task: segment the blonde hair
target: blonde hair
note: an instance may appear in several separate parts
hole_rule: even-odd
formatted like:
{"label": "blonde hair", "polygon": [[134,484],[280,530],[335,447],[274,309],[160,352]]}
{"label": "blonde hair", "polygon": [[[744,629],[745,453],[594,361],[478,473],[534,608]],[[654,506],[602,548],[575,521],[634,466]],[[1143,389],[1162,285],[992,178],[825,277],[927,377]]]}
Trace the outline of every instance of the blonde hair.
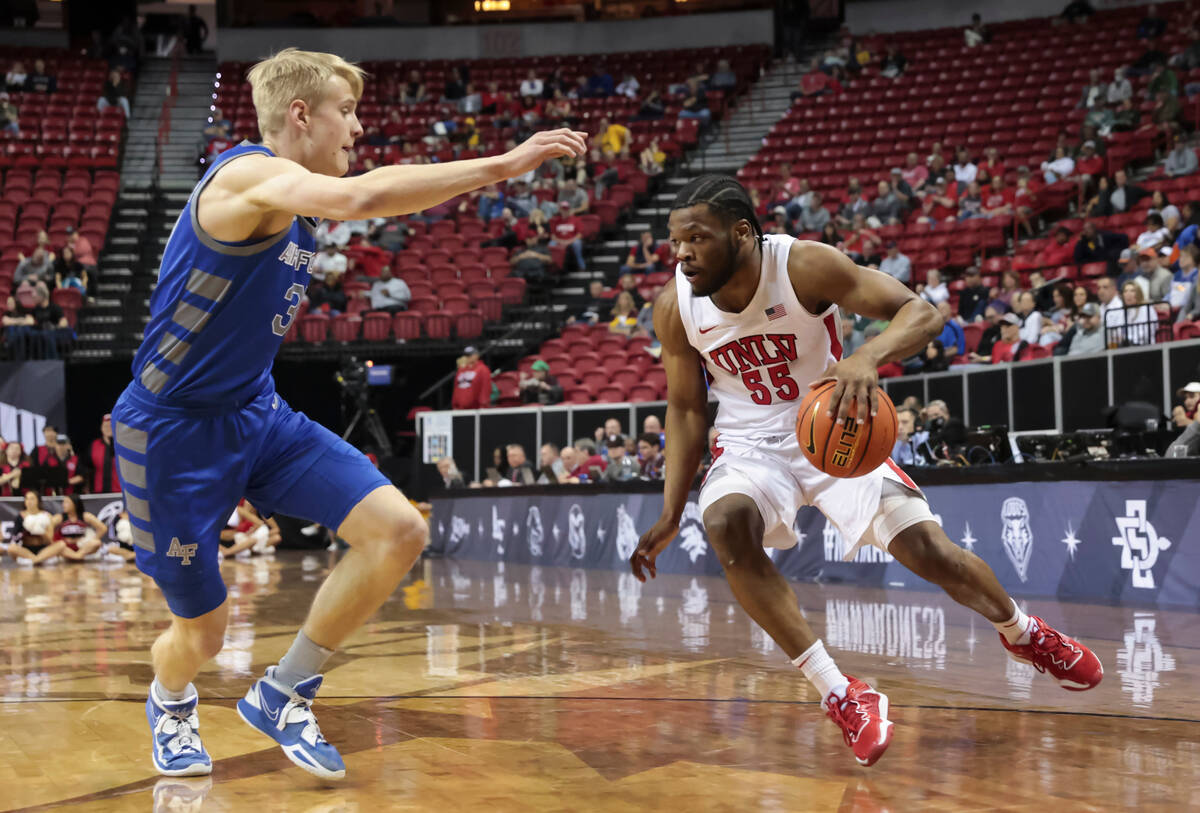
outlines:
{"label": "blonde hair", "polygon": [[291,102],[298,99],[305,102],[311,110],[323,102],[327,81],[336,75],[346,80],[356,100],[361,98],[365,73],[361,68],[333,54],[287,48],[256,64],[248,71],[247,78],[251,85],[253,102],[257,113],[260,132],[264,135],[277,132],[283,128]]}

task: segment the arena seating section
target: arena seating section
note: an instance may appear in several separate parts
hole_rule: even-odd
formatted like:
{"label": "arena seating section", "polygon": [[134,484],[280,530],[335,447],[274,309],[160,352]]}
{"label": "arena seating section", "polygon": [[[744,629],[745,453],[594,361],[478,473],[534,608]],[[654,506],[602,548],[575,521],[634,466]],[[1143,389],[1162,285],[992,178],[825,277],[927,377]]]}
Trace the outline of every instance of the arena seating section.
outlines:
{"label": "arena seating section", "polygon": [[[20,137],[0,131],[0,167],[4,174],[0,195],[0,297],[8,298],[19,253],[31,253],[40,230],[46,229],[53,247],[64,244],[68,226],[78,229],[98,253],[102,250],[119,187],[119,155],[125,121],[119,106],[100,112],[95,106],[108,71],[105,61],[87,59],[59,50],[32,48],[7,48],[0,51],[0,64],[6,68],[19,59],[29,68],[35,57],[45,59],[49,73],[58,79],[55,93],[11,93],[10,100],[19,110]],[[77,291],[55,291],[53,295],[74,323],[80,304]]]}
{"label": "arena seating section", "polygon": [[[485,323],[502,319],[504,306],[521,304],[525,297],[525,281],[509,276],[509,251],[503,248],[484,248],[479,245],[503,231],[499,221],[486,225],[476,217],[472,211],[430,224],[410,220],[416,238],[393,256],[375,247],[351,244],[345,252],[354,265],[345,285],[347,293],[368,288],[370,279],[388,262],[414,294],[408,311],[393,316],[369,312],[366,300],[351,298],[350,312],[331,318],[318,313],[304,313],[287,342],[409,341],[421,338],[471,340],[482,335]],[[600,64],[619,82],[627,72],[636,75],[644,93],[684,80],[698,64],[714,65],[717,59],[728,59],[739,78],[739,91],[748,87],[769,54],[763,46],[594,55],[462,61],[368,62],[363,65],[370,75],[357,111],[365,129],[382,128],[394,108],[403,111],[404,139],[437,161],[453,160],[454,152],[425,145],[434,123],[451,119],[461,124],[467,117],[449,103],[431,102],[410,105],[386,104],[380,94],[418,69],[430,97],[439,99],[450,71],[460,64],[470,68],[470,80],[481,92],[494,80],[500,92],[515,92],[531,67],[544,79],[560,66],[568,77],[593,73]],[[602,117],[629,127],[633,135],[630,152],[634,157],[655,138],[669,158],[677,158],[698,142],[698,121],[678,118],[679,104],[669,106],[663,119],[631,122],[641,102],[616,95],[604,98],[572,100],[580,128],[594,134]],[[614,228],[635,200],[646,195],[649,181],[632,158],[613,162],[621,178],[600,201],[589,188],[590,213],[580,217],[585,243]],[[248,63],[222,63],[215,103],[233,124],[234,140],[259,137],[249,86],[243,79]],[[478,147],[461,151],[459,158],[499,155],[517,130],[496,126],[491,115],[473,115],[481,138]],[[401,145],[371,146],[360,140],[352,170],[363,170],[366,158],[379,165],[400,162]],[[713,119],[719,119],[734,94],[708,93]],[[559,246],[551,249],[555,269],[562,268],[565,249]],[[539,200],[554,194],[549,190],[537,190]]]}

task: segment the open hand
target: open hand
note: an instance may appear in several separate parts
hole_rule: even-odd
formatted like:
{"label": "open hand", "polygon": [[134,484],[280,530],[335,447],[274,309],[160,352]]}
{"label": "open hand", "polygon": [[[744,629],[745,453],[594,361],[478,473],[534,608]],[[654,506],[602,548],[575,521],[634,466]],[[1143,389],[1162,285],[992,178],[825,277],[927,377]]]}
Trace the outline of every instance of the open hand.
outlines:
{"label": "open hand", "polygon": [[678,533],[678,523],[666,517],[661,517],[640,539],[638,545],[630,559],[631,568],[634,576],[641,582],[646,582],[645,570],[649,572],[650,578],[656,578],[656,570],[655,561],[658,555],[665,549]]}
{"label": "open hand", "polygon": [[856,402],[855,418],[859,424],[864,422],[868,414],[873,417],[877,414],[878,406],[877,390],[878,372],[873,363],[857,354],[830,365],[819,378],[810,384],[811,389],[830,381],[836,382],[826,415],[836,418],[837,424],[843,424],[848,416],[851,403]]}

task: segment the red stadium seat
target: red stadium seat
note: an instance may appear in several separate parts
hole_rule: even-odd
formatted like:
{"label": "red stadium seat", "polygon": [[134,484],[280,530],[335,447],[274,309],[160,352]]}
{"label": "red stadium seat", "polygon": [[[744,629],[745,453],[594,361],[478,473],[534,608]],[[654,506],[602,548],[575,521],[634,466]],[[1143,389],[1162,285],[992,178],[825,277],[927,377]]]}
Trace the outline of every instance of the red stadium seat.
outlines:
{"label": "red stadium seat", "polygon": [[484,320],[481,314],[474,312],[459,313],[455,320],[455,334],[458,339],[462,340],[478,338],[483,332]]}
{"label": "red stadium seat", "polygon": [[362,338],[367,341],[385,341],[390,337],[393,315],[382,312],[368,312],[362,315]]}
{"label": "red stadium seat", "polygon": [[330,322],[330,318],[324,314],[315,314],[311,313],[299,318],[300,337],[304,341],[310,343],[317,343],[324,342],[328,337]]}
{"label": "red stadium seat", "polygon": [[356,341],[361,331],[362,321],[359,316],[350,314],[341,314],[332,319],[332,337],[335,341],[344,342]]}
{"label": "red stadium seat", "polygon": [[400,312],[393,317],[393,330],[397,340],[409,341],[419,339],[422,333],[423,318],[421,314],[410,312]]}
{"label": "red stadium seat", "polygon": [[450,339],[454,320],[450,314],[446,313],[430,313],[425,318],[425,326],[426,334],[429,338],[436,339]]}

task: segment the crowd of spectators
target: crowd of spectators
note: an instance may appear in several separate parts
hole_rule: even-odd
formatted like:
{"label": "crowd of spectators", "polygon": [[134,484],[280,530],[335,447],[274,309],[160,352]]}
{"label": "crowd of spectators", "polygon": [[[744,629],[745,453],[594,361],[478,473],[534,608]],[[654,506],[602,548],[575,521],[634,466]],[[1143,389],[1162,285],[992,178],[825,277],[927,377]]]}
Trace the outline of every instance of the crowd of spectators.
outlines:
{"label": "crowd of spectators", "polygon": [[[665,460],[665,436],[659,416],[652,414],[645,417],[640,435],[625,434],[621,419],[611,416],[588,437],[581,437],[566,447],[547,442],[540,447],[536,461],[531,460],[522,444],[511,443],[494,449],[492,458],[480,480],[467,482],[452,458],[443,456],[436,465],[445,488],[486,488],[519,485],[588,484],[634,481],[659,481],[663,479]],[[703,473],[712,462],[706,457],[697,473]]]}
{"label": "crowd of spectators", "polygon": [[[74,339],[73,316],[87,299],[94,282],[97,265],[96,253],[89,240],[72,227],[68,227],[64,244],[53,247],[45,229],[39,232],[35,246],[28,255],[20,254],[13,280],[13,293],[7,297],[0,324],[4,327],[6,354],[14,360],[59,358],[68,351]],[[60,296],[57,291],[72,292]],[[60,306],[59,300],[69,304]]]}

